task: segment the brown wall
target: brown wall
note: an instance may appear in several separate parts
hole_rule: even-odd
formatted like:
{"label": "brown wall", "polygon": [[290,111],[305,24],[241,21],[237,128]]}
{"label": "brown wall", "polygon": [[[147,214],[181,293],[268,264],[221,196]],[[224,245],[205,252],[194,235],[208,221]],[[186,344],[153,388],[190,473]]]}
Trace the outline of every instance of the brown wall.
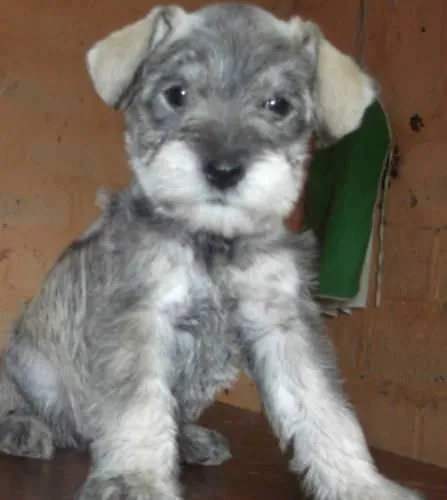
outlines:
{"label": "brown wall", "polygon": [[[370,441],[374,445],[447,466],[447,235],[447,176],[444,172],[447,155],[446,99],[447,3],[443,0],[371,0],[368,27],[368,66],[381,83],[385,101],[403,156],[400,176],[392,183],[386,229],[384,299],[381,307],[327,322],[337,346],[348,389],[356,405]],[[4,331],[23,300],[34,293],[44,274],[65,244],[89,224],[97,212],[93,198],[98,184],[116,188],[128,179],[122,145],[120,116],[103,106],[92,90],[84,68],[84,52],[89,45],[109,31],[145,14],[149,7],[147,1],[61,2],[54,0],[3,0],[0,22],[0,175],[0,330]],[[359,1],[308,0],[275,2],[262,2],[283,17],[298,12],[319,22],[328,37],[342,49],[349,51]],[[244,378],[224,399],[245,407],[260,408],[253,388]],[[424,120],[425,126],[419,134],[409,129],[409,118],[417,112]],[[198,0],[187,5],[201,4]]]}

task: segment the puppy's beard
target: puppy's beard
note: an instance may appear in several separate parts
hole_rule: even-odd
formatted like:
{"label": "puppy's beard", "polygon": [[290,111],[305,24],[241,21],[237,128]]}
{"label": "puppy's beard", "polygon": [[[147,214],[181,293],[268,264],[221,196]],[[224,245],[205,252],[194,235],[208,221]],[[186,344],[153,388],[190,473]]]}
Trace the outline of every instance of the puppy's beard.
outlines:
{"label": "puppy's beard", "polygon": [[132,166],[142,188],[149,198],[157,205],[178,206],[178,207],[206,202],[208,189],[205,181],[200,171],[200,163],[196,154],[184,143],[180,141],[171,141],[162,146],[155,156],[132,159]]}
{"label": "puppy's beard", "polygon": [[303,164],[308,156],[304,146],[293,159],[297,165],[294,169],[283,153],[271,151],[266,152],[250,165],[245,178],[228,196],[228,202],[233,206],[268,217],[279,218],[284,218],[291,212],[304,184],[304,175]]}
{"label": "puppy's beard", "polygon": [[246,211],[237,208],[230,205],[224,205],[207,203],[205,204],[195,205],[189,208],[185,211],[179,211],[176,216],[181,216],[192,230],[204,230],[220,234],[228,238],[234,237],[238,235],[244,235],[255,233],[264,229],[271,224],[270,220],[263,220]]}
{"label": "puppy's beard", "polygon": [[246,175],[234,189],[223,192],[212,188],[207,182],[201,170],[201,162],[195,153],[182,141],[171,141],[162,147],[154,158],[140,158],[132,160],[132,166],[141,187],[154,204],[156,210],[176,219],[180,219],[193,230],[205,230],[219,233],[227,237],[264,231],[281,224],[282,220],[292,209],[303,182],[301,169],[294,170],[283,154],[274,152],[265,153],[249,166]]}

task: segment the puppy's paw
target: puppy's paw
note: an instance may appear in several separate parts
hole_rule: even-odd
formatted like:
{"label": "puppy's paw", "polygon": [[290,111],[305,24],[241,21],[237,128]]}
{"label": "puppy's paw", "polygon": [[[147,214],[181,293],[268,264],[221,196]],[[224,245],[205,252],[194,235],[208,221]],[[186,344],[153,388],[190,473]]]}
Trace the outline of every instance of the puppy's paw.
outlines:
{"label": "puppy's paw", "polygon": [[7,454],[23,457],[48,460],[53,457],[54,449],[52,433],[47,426],[35,418],[28,416],[11,415],[6,417],[0,421],[0,451]]}
{"label": "puppy's paw", "polygon": [[75,500],[182,500],[175,492],[171,492],[177,488],[156,488],[151,485],[145,477],[133,476],[122,476],[106,478],[90,476],[79,492],[75,495]]}
{"label": "puppy's paw", "polygon": [[207,429],[193,424],[188,424],[183,427],[179,436],[179,447],[181,460],[186,464],[190,464],[206,466],[217,466],[230,459],[232,456],[227,439],[222,435],[216,431]]}
{"label": "puppy's paw", "polygon": [[425,500],[425,497],[421,494],[415,491],[409,489],[399,484],[382,477],[378,485],[358,486],[358,485],[348,488],[344,494],[340,494],[337,498],[337,500],[415,500]]}

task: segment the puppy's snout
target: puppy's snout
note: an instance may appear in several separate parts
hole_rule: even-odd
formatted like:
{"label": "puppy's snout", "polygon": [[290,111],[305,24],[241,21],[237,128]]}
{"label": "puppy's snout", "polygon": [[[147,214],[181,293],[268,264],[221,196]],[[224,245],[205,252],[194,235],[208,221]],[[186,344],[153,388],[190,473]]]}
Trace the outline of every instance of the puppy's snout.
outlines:
{"label": "puppy's snout", "polygon": [[209,161],[204,166],[204,172],[208,181],[211,185],[220,189],[225,189],[233,187],[241,180],[244,174],[244,168],[241,163],[237,163],[222,161]]}

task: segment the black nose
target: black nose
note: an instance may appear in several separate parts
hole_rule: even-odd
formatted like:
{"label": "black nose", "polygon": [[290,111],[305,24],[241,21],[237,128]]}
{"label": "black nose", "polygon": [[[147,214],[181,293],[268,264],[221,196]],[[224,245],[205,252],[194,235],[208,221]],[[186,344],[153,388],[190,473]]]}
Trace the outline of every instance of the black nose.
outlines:
{"label": "black nose", "polygon": [[244,174],[244,169],[242,165],[238,163],[211,161],[204,165],[204,172],[207,179],[210,184],[220,189],[226,189],[235,186],[240,181]]}

